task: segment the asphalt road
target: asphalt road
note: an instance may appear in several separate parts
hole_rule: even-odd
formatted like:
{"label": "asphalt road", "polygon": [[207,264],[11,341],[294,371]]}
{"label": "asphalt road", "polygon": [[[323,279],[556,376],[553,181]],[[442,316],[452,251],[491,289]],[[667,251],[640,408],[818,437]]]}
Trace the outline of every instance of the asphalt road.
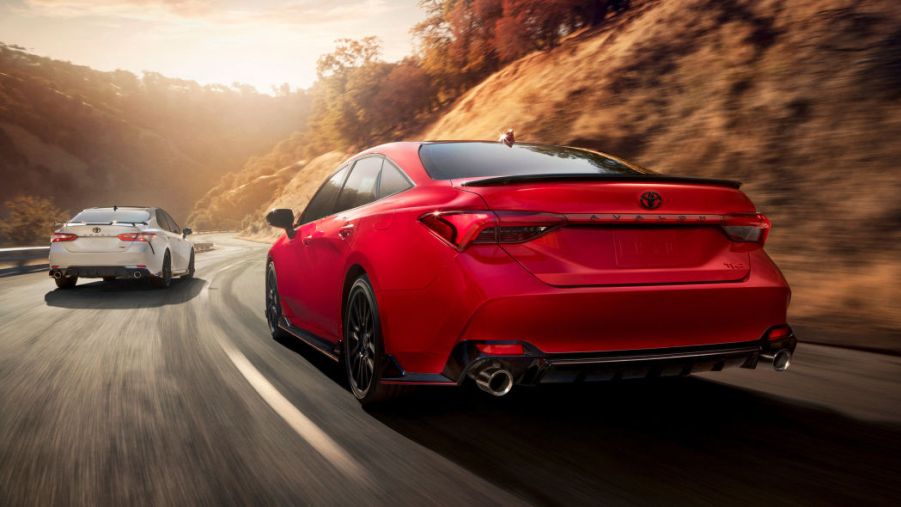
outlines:
{"label": "asphalt road", "polygon": [[45,272],[0,278],[0,505],[58,504],[63,505],[190,504],[441,505],[526,504],[553,505],[898,504],[901,499],[901,358],[809,345],[800,347],[790,372],[736,370],[668,381],[521,389],[500,400],[471,389],[421,388],[402,404],[375,412],[364,412],[343,385],[338,367],[298,343],[270,340],[263,316],[264,246],[221,235],[213,237],[218,249],[198,256],[196,279],[178,281],[168,290],[154,290],[138,282],[82,282],[74,291],[58,291]]}

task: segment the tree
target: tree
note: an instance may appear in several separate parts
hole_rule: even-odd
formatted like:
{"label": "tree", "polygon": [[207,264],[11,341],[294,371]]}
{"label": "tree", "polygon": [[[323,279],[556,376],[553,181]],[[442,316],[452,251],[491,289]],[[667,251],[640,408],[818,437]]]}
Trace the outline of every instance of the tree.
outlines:
{"label": "tree", "polygon": [[48,199],[33,196],[21,195],[5,201],[6,215],[0,222],[0,234],[6,242],[19,245],[35,245],[48,243],[50,234],[54,231],[55,225],[66,220],[69,216],[65,212],[59,209]]}

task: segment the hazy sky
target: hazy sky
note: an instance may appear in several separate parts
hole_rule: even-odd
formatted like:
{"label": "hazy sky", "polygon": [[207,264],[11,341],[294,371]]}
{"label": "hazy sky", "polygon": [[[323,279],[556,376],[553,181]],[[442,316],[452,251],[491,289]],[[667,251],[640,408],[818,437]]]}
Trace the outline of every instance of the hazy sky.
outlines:
{"label": "hazy sky", "polygon": [[375,35],[382,38],[384,58],[396,60],[410,53],[413,45],[409,29],[425,16],[415,0],[93,0],[0,0],[0,41],[25,46],[30,52],[103,70],[125,69],[137,73],[146,70],[205,83],[231,83],[237,81],[251,84],[261,91],[271,92],[270,86],[288,82],[294,87],[307,87],[315,80],[315,61],[319,55],[331,51],[337,38]]}

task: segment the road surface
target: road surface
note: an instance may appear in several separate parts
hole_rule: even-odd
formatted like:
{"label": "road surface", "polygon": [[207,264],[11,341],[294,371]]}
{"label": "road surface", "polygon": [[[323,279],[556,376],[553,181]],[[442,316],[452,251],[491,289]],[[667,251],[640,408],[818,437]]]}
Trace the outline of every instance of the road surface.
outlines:
{"label": "road surface", "polygon": [[363,411],[343,385],[339,368],[299,343],[270,340],[263,315],[263,277],[266,246],[218,234],[216,250],[198,256],[196,279],[178,281],[168,290],[153,290],[141,283],[85,281],[72,291],[58,291],[45,272],[0,278],[0,504],[113,505],[139,504],[498,505],[898,504],[901,491],[901,358],[809,345],[800,347],[791,371],[781,375],[768,370],[736,370],[668,381],[521,389],[499,400],[472,389],[422,388],[402,405],[375,412]]}

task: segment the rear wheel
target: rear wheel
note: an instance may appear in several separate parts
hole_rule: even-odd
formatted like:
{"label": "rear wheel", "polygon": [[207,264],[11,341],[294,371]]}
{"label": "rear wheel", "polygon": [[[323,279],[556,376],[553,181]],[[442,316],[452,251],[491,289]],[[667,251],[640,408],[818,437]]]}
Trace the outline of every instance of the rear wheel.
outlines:
{"label": "rear wheel", "polygon": [[54,280],[56,284],[59,289],[70,289],[75,287],[77,283],[78,277],[76,276],[64,276],[60,278]]}
{"label": "rear wheel", "polygon": [[171,259],[168,251],[165,252],[161,275],[157,277],[151,277],[150,281],[152,286],[159,288],[167,288],[171,285],[172,277]]}
{"label": "rear wheel", "polygon": [[195,253],[193,247],[191,250],[187,272],[180,277],[186,279],[193,278],[195,271]]}
{"label": "rear wheel", "polygon": [[280,297],[278,291],[276,274],[274,264],[270,262],[267,267],[266,284],[266,317],[270,333],[273,339],[280,340],[288,337],[287,333],[280,328],[279,324],[282,320],[282,312],[280,304]]}
{"label": "rear wheel", "polygon": [[343,357],[349,385],[355,397],[365,406],[381,403],[398,396],[404,391],[402,386],[381,384],[380,382],[385,363],[385,356],[377,304],[367,276],[363,275],[355,281],[349,292],[345,308]]}

